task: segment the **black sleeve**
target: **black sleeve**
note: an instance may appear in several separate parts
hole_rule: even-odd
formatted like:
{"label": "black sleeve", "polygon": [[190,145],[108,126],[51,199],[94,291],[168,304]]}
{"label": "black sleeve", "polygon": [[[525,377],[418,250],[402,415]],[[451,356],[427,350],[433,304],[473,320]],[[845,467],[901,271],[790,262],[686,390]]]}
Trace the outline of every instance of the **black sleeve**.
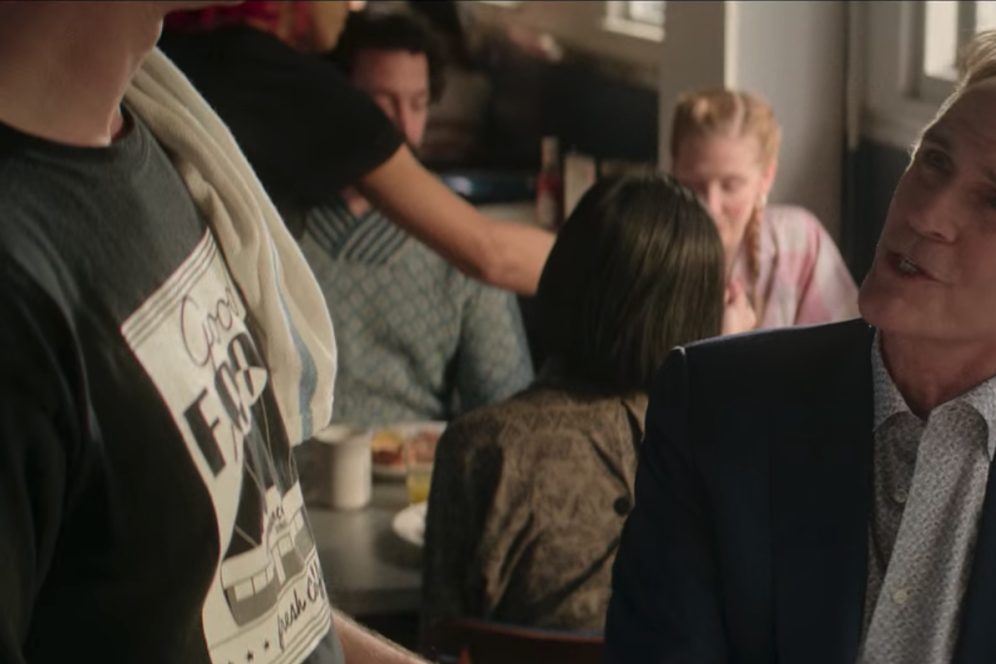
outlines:
{"label": "black sleeve", "polygon": [[635,487],[635,505],[625,525],[613,572],[613,590],[607,615],[605,636],[608,663],[719,664],[728,660],[719,605],[716,565],[710,534],[707,499],[692,450],[693,441],[688,421],[689,403],[686,356],[681,348],[671,352],[651,394]]}
{"label": "black sleeve", "polygon": [[0,268],[0,662],[25,663],[22,651],[31,622],[36,597],[52,561],[66,497],[67,465],[70,461],[73,412],[71,393],[60,366],[62,362],[53,330],[59,327],[53,304],[38,294],[9,262]]}
{"label": "black sleeve", "polygon": [[205,33],[165,33],[159,45],[163,51],[181,69],[228,126],[277,207],[305,210],[327,200],[332,195],[352,184],[394,155],[405,140],[378,106],[366,95],[354,88],[334,64],[316,55],[297,52],[270,35],[248,27],[238,26]]}

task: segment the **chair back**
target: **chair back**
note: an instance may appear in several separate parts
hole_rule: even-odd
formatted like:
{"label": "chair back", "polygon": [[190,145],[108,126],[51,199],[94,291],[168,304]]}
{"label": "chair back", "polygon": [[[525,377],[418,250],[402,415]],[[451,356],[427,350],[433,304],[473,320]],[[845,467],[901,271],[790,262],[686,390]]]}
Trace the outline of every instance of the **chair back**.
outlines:
{"label": "chair back", "polygon": [[429,631],[426,651],[431,660],[442,664],[602,664],[604,640],[600,634],[567,632],[522,627],[479,620],[462,618],[441,621]]}

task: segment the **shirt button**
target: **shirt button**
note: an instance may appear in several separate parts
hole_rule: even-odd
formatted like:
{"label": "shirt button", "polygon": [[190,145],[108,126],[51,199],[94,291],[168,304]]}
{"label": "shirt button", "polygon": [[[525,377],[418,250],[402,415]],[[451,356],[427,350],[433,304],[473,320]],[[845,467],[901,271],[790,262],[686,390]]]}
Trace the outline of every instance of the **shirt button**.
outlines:
{"label": "shirt button", "polygon": [[907,590],[903,588],[899,588],[892,594],[892,598],[895,604],[899,606],[902,606],[908,601],[909,597]]}
{"label": "shirt button", "polygon": [[619,497],[614,501],[613,506],[614,511],[620,516],[625,516],[631,511],[631,504],[628,497]]}
{"label": "shirt button", "polygon": [[894,501],[900,504],[905,504],[908,498],[908,492],[903,489],[897,489],[893,495]]}

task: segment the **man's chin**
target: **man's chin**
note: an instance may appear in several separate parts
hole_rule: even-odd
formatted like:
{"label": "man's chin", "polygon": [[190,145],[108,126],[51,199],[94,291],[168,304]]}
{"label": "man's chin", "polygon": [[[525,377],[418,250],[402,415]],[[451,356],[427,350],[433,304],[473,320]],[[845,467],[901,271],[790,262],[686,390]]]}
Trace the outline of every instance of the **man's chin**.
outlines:
{"label": "man's chin", "polygon": [[930,322],[925,319],[923,310],[907,300],[901,293],[896,293],[876,280],[871,273],[863,284],[859,292],[858,303],[859,312],[863,319],[871,325],[881,330],[886,330],[901,334],[907,334],[924,328]]}

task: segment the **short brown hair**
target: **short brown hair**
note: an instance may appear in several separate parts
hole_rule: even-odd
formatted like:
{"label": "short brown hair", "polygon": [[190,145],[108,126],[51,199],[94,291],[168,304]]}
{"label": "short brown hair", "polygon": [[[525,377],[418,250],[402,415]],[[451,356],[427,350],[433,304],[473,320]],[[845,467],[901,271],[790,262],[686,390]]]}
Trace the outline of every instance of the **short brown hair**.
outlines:
{"label": "short brown hair", "polygon": [[351,75],[359,53],[367,50],[400,51],[424,55],[427,60],[431,101],[438,101],[444,91],[445,79],[446,55],[438,34],[427,20],[409,11],[396,11],[384,14],[373,14],[366,12],[355,12],[350,15],[336,48],[328,55],[329,59],[338,65],[347,76]]}

